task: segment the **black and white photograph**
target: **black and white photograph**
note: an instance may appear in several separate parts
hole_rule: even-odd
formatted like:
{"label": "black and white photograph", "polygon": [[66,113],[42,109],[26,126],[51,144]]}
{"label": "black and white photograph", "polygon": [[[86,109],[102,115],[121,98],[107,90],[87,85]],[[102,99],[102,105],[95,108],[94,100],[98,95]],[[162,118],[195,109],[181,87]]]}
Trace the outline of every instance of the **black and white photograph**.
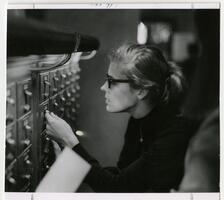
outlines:
{"label": "black and white photograph", "polygon": [[113,4],[108,4],[108,8],[32,9],[7,9],[7,62],[6,77],[7,81],[6,98],[5,161],[5,192],[36,193],[220,193],[220,43],[220,8],[173,9],[169,8],[156,9],[140,7],[136,8],[113,7]]}

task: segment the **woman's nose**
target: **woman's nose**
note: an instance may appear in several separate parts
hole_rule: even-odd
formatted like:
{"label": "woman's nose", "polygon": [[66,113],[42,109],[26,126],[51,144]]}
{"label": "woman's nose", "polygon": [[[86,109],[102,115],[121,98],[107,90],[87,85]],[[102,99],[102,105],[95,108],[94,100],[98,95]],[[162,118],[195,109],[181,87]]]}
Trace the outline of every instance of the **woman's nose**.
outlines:
{"label": "woman's nose", "polygon": [[105,80],[104,84],[99,88],[103,91],[106,91],[106,86],[107,88],[106,84],[107,84]]}

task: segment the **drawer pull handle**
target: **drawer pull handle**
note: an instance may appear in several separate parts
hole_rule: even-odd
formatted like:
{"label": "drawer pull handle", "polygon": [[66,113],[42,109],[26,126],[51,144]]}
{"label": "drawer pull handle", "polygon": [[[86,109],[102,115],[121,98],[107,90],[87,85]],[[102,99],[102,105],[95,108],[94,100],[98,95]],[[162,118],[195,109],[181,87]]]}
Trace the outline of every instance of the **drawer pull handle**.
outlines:
{"label": "drawer pull handle", "polygon": [[45,93],[43,94],[46,99],[49,95],[49,93]]}
{"label": "drawer pull handle", "polygon": [[70,72],[68,72],[67,75],[70,76],[73,74]]}
{"label": "drawer pull handle", "polygon": [[46,85],[50,86],[51,85],[49,81],[45,80],[44,83]]}
{"label": "drawer pull handle", "polygon": [[27,165],[31,165],[32,164],[30,160],[26,160],[25,162]]}
{"label": "drawer pull handle", "polygon": [[12,153],[8,153],[6,156],[6,159],[10,161],[12,161],[14,159],[14,155]]}
{"label": "drawer pull handle", "polygon": [[24,126],[27,131],[30,131],[31,130],[31,126],[30,126],[27,124],[24,125]]}
{"label": "drawer pull handle", "polygon": [[11,145],[15,145],[16,144],[15,140],[11,138],[7,138],[6,141],[7,143]]}
{"label": "drawer pull handle", "polygon": [[53,104],[56,108],[57,107],[59,106],[57,102],[53,102],[55,103]]}
{"label": "drawer pull handle", "polygon": [[21,176],[23,179],[30,180],[31,176],[30,174],[25,174]]}
{"label": "drawer pull handle", "polygon": [[66,78],[66,74],[61,74],[61,77],[65,79]]}
{"label": "drawer pull handle", "polygon": [[59,81],[59,78],[55,76],[54,78],[53,78],[55,82]]}
{"label": "drawer pull handle", "polygon": [[25,104],[27,105],[24,105],[24,109],[25,111],[29,111],[31,107],[29,104]]}
{"label": "drawer pull handle", "polygon": [[28,98],[32,96],[32,92],[31,92],[27,90],[24,91],[25,95],[25,102],[24,109],[27,113],[31,108],[31,107],[28,102],[29,102],[28,99]]}
{"label": "drawer pull handle", "polygon": [[30,140],[28,139],[26,139],[21,142],[21,143],[27,146],[30,144]]}
{"label": "drawer pull handle", "polygon": [[66,81],[66,85],[69,85],[71,83],[68,79],[68,81]]}
{"label": "drawer pull handle", "polygon": [[51,167],[48,165],[47,164],[45,168],[48,169]]}
{"label": "drawer pull handle", "polygon": [[59,90],[57,88],[53,88],[53,92],[57,93],[56,92]]}
{"label": "drawer pull handle", "polygon": [[9,98],[8,96],[7,101],[7,103],[14,105],[15,104],[15,100],[13,98]]}
{"label": "drawer pull handle", "polygon": [[9,183],[13,184],[14,186],[16,184],[16,180],[13,178],[11,177],[7,179]]}
{"label": "drawer pull handle", "polygon": [[9,114],[7,114],[6,119],[6,124],[8,124],[12,122],[13,122],[14,118],[13,115]]}
{"label": "drawer pull handle", "polygon": [[31,92],[27,90],[24,91],[24,92],[26,96],[32,97],[30,96],[32,96],[32,92]]}
{"label": "drawer pull handle", "polygon": [[65,98],[63,97],[60,98],[62,102],[65,102]]}
{"label": "drawer pull handle", "polygon": [[71,93],[69,92],[67,92],[67,97],[70,98],[71,97]]}

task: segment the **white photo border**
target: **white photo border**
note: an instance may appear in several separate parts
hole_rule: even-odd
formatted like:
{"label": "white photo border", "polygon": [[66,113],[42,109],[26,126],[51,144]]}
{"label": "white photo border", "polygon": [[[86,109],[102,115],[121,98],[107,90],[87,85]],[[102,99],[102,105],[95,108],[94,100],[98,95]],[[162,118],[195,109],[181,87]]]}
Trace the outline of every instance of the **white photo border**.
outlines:
{"label": "white photo border", "polygon": [[[224,70],[223,69],[224,63],[222,55],[224,51],[224,43],[223,39],[224,33],[223,23],[224,15],[224,5],[222,0],[218,1],[215,0],[205,1],[196,0],[192,1],[163,1],[159,2],[155,0],[142,1],[138,3],[134,1],[123,2],[114,0],[112,1],[81,1],[83,2],[72,0],[68,1],[58,0],[50,1],[52,0],[9,0],[8,2],[5,0],[1,1],[0,6],[0,22],[1,26],[0,33],[1,34],[0,41],[1,46],[0,53],[1,70],[0,77],[1,81],[0,88],[0,109],[1,113],[0,118],[0,129],[1,131],[0,138],[0,190],[2,199],[9,200],[29,200],[35,197],[35,200],[40,200],[44,199],[51,200],[64,199],[68,200],[73,199],[79,199],[86,200],[90,198],[94,200],[113,199],[120,199],[141,200],[145,199],[172,200],[218,200],[224,199],[223,194],[224,179],[223,160],[224,151],[223,146],[224,137],[222,133],[224,129],[223,116],[223,81]],[[179,193],[157,194],[97,194],[93,193],[89,194],[67,193],[14,193],[4,193],[4,165],[5,161],[4,157],[5,153],[4,151],[5,147],[5,118],[6,110],[5,112],[6,103],[5,105],[6,93],[5,89],[6,87],[6,17],[7,9],[57,9],[59,8],[64,9],[81,8],[104,9],[109,9],[128,8],[133,9],[142,8],[142,6],[155,9],[160,8],[183,8],[188,9],[211,8],[220,8],[220,61],[220,147],[220,154],[221,158],[220,163],[220,193],[198,193],[194,194],[190,193]]]}

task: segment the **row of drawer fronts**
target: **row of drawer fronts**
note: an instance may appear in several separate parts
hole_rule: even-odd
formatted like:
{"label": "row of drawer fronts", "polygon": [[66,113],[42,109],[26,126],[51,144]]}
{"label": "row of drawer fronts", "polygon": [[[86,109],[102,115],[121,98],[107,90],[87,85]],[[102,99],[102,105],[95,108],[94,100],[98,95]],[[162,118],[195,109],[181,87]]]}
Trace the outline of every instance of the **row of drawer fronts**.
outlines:
{"label": "row of drawer fronts", "polygon": [[6,125],[7,125],[14,122],[17,118],[19,118],[29,112],[30,112],[31,108],[32,93],[31,90],[31,80],[29,79],[18,82],[17,84],[15,83],[8,85],[7,90],[7,101],[6,106],[7,104],[6,110],[7,108]]}
{"label": "row of drawer fronts", "polygon": [[27,80],[22,81],[17,84],[17,108],[18,112],[17,110],[18,117],[24,116],[23,115],[31,110],[32,91],[31,88],[31,80],[29,79]]}
{"label": "row of drawer fronts", "polygon": [[6,102],[7,108],[6,119],[6,123],[7,125],[14,122],[16,114],[16,88],[15,83],[10,83],[12,84],[8,85],[7,90],[7,95]]}
{"label": "row of drawer fronts", "polygon": [[[75,83],[76,87],[76,90],[79,90],[79,86],[77,82],[79,79],[79,74],[77,74],[77,70],[74,70],[73,68],[65,67],[67,68],[63,68],[47,72],[40,73],[40,101],[42,102],[51,96],[55,94],[63,89],[70,84]],[[16,103],[17,101],[18,111],[17,116],[20,117],[31,110],[31,99],[32,95],[31,84],[31,79],[25,79],[27,80],[19,81],[17,84],[17,96],[16,93],[16,85],[15,83],[11,83],[7,88],[7,124],[11,123],[12,122],[14,118],[12,117],[16,115],[15,106],[16,108]]]}
{"label": "row of drawer fronts", "polygon": [[[23,188],[22,191],[25,191],[28,186],[30,185],[33,168],[31,149],[30,147],[24,151],[20,156],[16,158],[16,162],[6,167],[6,191],[17,191],[18,187]],[[55,156],[54,147],[52,142],[44,133],[41,137],[41,157],[40,159],[41,177],[43,177],[55,160]]]}
{"label": "row of drawer fronts", "polygon": [[[31,102],[32,98],[31,85],[30,80],[25,80],[25,81],[18,83],[17,88],[18,86],[17,93],[17,99],[16,96],[16,89],[15,84],[13,84],[8,87],[7,94],[7,110],[6,123],[7,125],[11,123],[16,120],[16,116],[19,118],[31,110]],[[78,83],[74,83],[63,91],[59,92],[62,97],[62,99],[65,98],[71,98],[71,101],[75,101],[75,99],[79,98],[79,94],[78,92],[80,88],[79,84]],[[44,94],[48,94],[48,90],[42,88],[41,96],[45,95],[45,97],[50,97]],[[18,113],[17,116],[16,114],[16,109]],[[16,107],[16,103],[17,101],[17,105]]]}
{"label": "row of drawer fronts", "polygon": [[17,140],[16,123],[14,123],[7,126],[6,131],[6,149],[5,156],[6,166],[9,166],[11,162],[15,159],[16,159],[17,155]]}
{"label": "row of drawer fronts", "polygon": [[[33,118],[35,113],[31,110],[31,103],[38,103],[39,105],[37,112],[39,112],[37,125],[42,130],[36,130],[40,132],[46,129],[45,112],[47,109],[52,111],[59,115],[64,117],[64,119],[72,117],[74,121],[75,119],[76,110],[79,105],[77,103],[77,98],[79,97],[78,90],[80,89],[78,83],[79,78],[78,69],[72,68],[66,66],[57,70],[53,70],[49,72],[45,72],[37,74],[39,82],[39,98],[36,100],[32,99],[34,94],[32,93],[34,90],[31,85],[31,79],[27,79],[19,82],[10,84],[7,88],[7,118],[6,122],[7,126],[6,135],[6,180],[5,178],[6,191],[29,191],[32,180],[33,182],[32,176],[35,175],[34,169],[37,163],[34,163],[32,156],[37,156],[35,152],[31,152],[31,147],[35,147],[32,144],[36,143],[34,136],[33,123]],[[41,177],[45,174],[55,159],[54,150],[51,141],[45,137],[43,137],[39,147],[41,147],[40,157]]]}
{"label": "row of drawer fronts", "polygon": [[[7,123],[6,138],[6,182],[6,191],[29,191],[31,183],[31,179],[34,168],[30,154],[27,154],[27,149],[29,150],[33,142],[33,114],[31,111],[31,103],[33,95],[31,85],[31,79],[27,79],[19,82],[8,85],[7,90],[7,118],[6,125]],[[41,125],[41,131],[44,131],[46,126],[44,114],[47,109],[63,116],[69,118],[72,113],[76,113],[78,93],[79,87],[78,83],[76,82],[79,78],[78,73],[76,76],[70,77],[71,76],[68,72],[68,79],[62,74],[61,83],[55,74],[61,74],[56,70],[46,73],[40,73],[40,90],[39,94],[42,94],[39,99],[40,107],[39,112],[40,112],[38,125]],[[51,141],[43,137],[43,143],[40,148],[44,150],[41,154],[41,177],[45,174],[54,161],[55,156],[52,147]],[[75,114],[72,119],[75,120]],[[46,99],[49,98],[49,101]]]}
{"label": "row of drawer fronts", "polygon": [[31,139],[32,135],[33,124],[31,114],[27,115],[23,118],[17,121],[19,122],[11,124],[6,128],[6,165],[8,165],[15,159],[31,145],[32,137]]}
{"label": "row of drawer fronts", "polygon": [[41,136],[41,152],[40,159],[41,173],[41,177],[43,177],[49,169],[54,162],[56,158],[55,151],[52,140],[50,140],[46,135],[44,131]]}
{"label": "row of drawer fronts", "polygon": [[33,172],[33,167],[32,158],[31,149],[28,149],[27,151],[18,158],[17,158],[16,162],[15,162],[7,168],[6,167],[5,180],[6,191],[17,191],[18,188],[25,191],[28,186],[30,185]]}
{"label": "row of drawer fronts", "polygon": [[[31,144],[32,138],[32,133],[33,125],[31,112],[30,114],[26,115],[22,118],[19,119],[17,123],[13,123],[7,126],[6,135],[6,157],[7,163],[11,163],[14,158],[22,152]],[[46,126],[45,111],[49,110],[53,112],[59,116],[64,118],[68,123],[73,123],[76,121],[77,107],[78,105],[75,100],[71,99],[66,101],[67,102],[63,101],[63,94],[60,94],[40,105],[39,110],[40,113],[39,118],[39,123],[38,127],[40,128],[39,132],[43,132],[45,130]],[[19,145],[16,145],[18,141]],[[18,146],[18,149],[15,147]]]}
{"label": "row of drawer fronts", "polygon": [[65,67],[67,68],[63,68],[55,70],[48,72],[44,72],[39,74],[40,78],[40,94],[41,94],[40,98],[40,102],[42,102],[46,100],[50,96],[52,96],[58,92],[64,89],[69,85],[75,83],[79,80],[80,76],[78,75],[76,71],[69,69],[71,68]]}
{"label": "row of drawer fronts", "polygon": [[[29,147],[28,150],[21,155],[13,164],[6,168],[5,183],[6,181],[6,191],[17,191],[18,189],[22,191],[25,191],[29,186],[30,185],[33,171],[33,167],[31,150]],[[41,140],[41,150],[40,167],[41,171],[40,172],[42,177],[44,176],[54,162],[56,157],[53,144],[51,140],[49,139],[44,135],[42,135]]]}
{"label": "row of drawer fronts", "polygon": [[59,116],[65,119],[69,119],[76,116],[77,111],[77,107],[78,109],[79,105],[77,102],[75,97],[69,98],[71,99],[65,98],[64,92],[50,99],[50,101],[49,110],[53,112]]}
{"label": "row of drawer fronts", "polygon": [[31,80],[29,79],[18,83],[17,86],[17,90],[16,88],[16,84],[14,83],[10,84],[7,88],[7,104],[6,102],[7,108],[6,125],[7,125],[15,121],[17,116],[21,117],[23,115],[27,113],[31,110],[31,99],[32,93],[30,92],[31,90]]}

